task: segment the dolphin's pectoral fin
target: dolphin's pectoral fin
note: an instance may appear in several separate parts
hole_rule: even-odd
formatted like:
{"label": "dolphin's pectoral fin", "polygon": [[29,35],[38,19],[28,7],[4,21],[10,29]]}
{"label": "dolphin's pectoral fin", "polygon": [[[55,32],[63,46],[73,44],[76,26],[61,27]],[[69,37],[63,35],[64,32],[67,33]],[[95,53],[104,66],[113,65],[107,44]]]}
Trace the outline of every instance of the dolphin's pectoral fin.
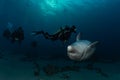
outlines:
{"label": "dolphin's pectoral fin", "polygon": [[90,48],[96,47],[94,46],[100,42],[98,41],[96,41],[92,43],[87,47],[92,47]]}
{"label": "dolphin's pectoral fin", "polygon": [[81,33],[79,33],[76,37],[76,41],[79,41],[80,39],[80,37]]}
{"label": "dolphin's pectoral fin", "polygon": [[89,51],[90,53],[91,48],[94,48],[95,46],[98,42],[99,41],[96,41],[92,43],[85,49],[84,54],[88,53]]}
{"label": "dolphin's pectoral fin", "polygon": [[[83,51],[83,55],[81,59],[83,60],[85,57],[85,59],[89,56],[93,54],[92,52],[91,54],[88,52],[91,52],[91,48],[94,48],[96,44],[100,43],[97,41],[96,41],[92,43]],[[90,54],[87,54],[88,53]]]}

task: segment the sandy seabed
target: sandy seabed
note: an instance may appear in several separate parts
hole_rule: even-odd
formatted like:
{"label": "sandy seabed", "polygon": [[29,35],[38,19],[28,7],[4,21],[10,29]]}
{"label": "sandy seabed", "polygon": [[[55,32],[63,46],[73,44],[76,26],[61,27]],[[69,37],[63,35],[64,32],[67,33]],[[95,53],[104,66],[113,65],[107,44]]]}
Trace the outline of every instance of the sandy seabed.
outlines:
{"label": "sandy seabed", "polygon": [[[68,61],[62,60],[40,60],[38,63],[41,69],[40,68],[40,72],[39,77],[35,77],[33,72],[34,72],[33,66],[35,66],[30,62],[26,62],[15,60],[5,60],[0,59],[0,80],[120,80],[120,62],[114,63],[96,63],[98,62],[94,63],[95,68],[96,67],[99,67],[103,72],[108,75],[106,75],[102,74],[104,75],[99,74],[99,72],[97,72],[94,70],[83,68],[80,69],[80,71],[65,71],[57,73],[53,75],[47,76],[49,75],[46,75],[44,71],[42,69],[46,64],[50,64],[55,65],[55,64],[64,66],[67,65],[72,65],[74,64]],[[81,64],[77,63],[77,65],[84,65],[88,63],[83,63]],[[67,75],[68,77],[65,76]]]}

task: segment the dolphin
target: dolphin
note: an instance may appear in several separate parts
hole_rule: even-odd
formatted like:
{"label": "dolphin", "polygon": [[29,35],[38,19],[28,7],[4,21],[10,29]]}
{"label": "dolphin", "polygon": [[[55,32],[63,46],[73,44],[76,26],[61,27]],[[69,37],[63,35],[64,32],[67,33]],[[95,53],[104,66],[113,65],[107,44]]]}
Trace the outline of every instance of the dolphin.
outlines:
{"label": "dolphin", "polygon": [[91,42],[87,40],[80,40],[80,32],[76,37],[76,42],[72,43],[72,44],[67,46],[67,53],[68,57],[72,60],[80,61],[85,60],[89,58],[90,58],[90,56],[94,53],[96,48],[95,49],[95,45],[100,41]]}

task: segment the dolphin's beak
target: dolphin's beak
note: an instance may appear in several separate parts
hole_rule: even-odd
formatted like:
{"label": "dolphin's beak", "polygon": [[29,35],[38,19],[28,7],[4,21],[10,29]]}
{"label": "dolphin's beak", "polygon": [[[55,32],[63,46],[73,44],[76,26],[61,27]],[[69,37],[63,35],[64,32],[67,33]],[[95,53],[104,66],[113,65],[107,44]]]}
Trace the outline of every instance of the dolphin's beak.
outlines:
{"label": "dolphin's beak", "polygon": [[67,48],[68,53],[75,53],[76,51],[73,47],[69,45]]}

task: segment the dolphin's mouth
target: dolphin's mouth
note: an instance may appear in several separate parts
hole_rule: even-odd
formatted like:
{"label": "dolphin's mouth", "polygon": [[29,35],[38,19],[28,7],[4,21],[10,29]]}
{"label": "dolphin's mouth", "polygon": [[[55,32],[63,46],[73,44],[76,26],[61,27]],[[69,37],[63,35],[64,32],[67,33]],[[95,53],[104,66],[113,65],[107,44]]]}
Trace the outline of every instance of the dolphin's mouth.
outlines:
{"label": "dolphin's mouth", "polygon": [[76,52],[73,48],[72,50],[68,50],[69,53],[76,53]]}

